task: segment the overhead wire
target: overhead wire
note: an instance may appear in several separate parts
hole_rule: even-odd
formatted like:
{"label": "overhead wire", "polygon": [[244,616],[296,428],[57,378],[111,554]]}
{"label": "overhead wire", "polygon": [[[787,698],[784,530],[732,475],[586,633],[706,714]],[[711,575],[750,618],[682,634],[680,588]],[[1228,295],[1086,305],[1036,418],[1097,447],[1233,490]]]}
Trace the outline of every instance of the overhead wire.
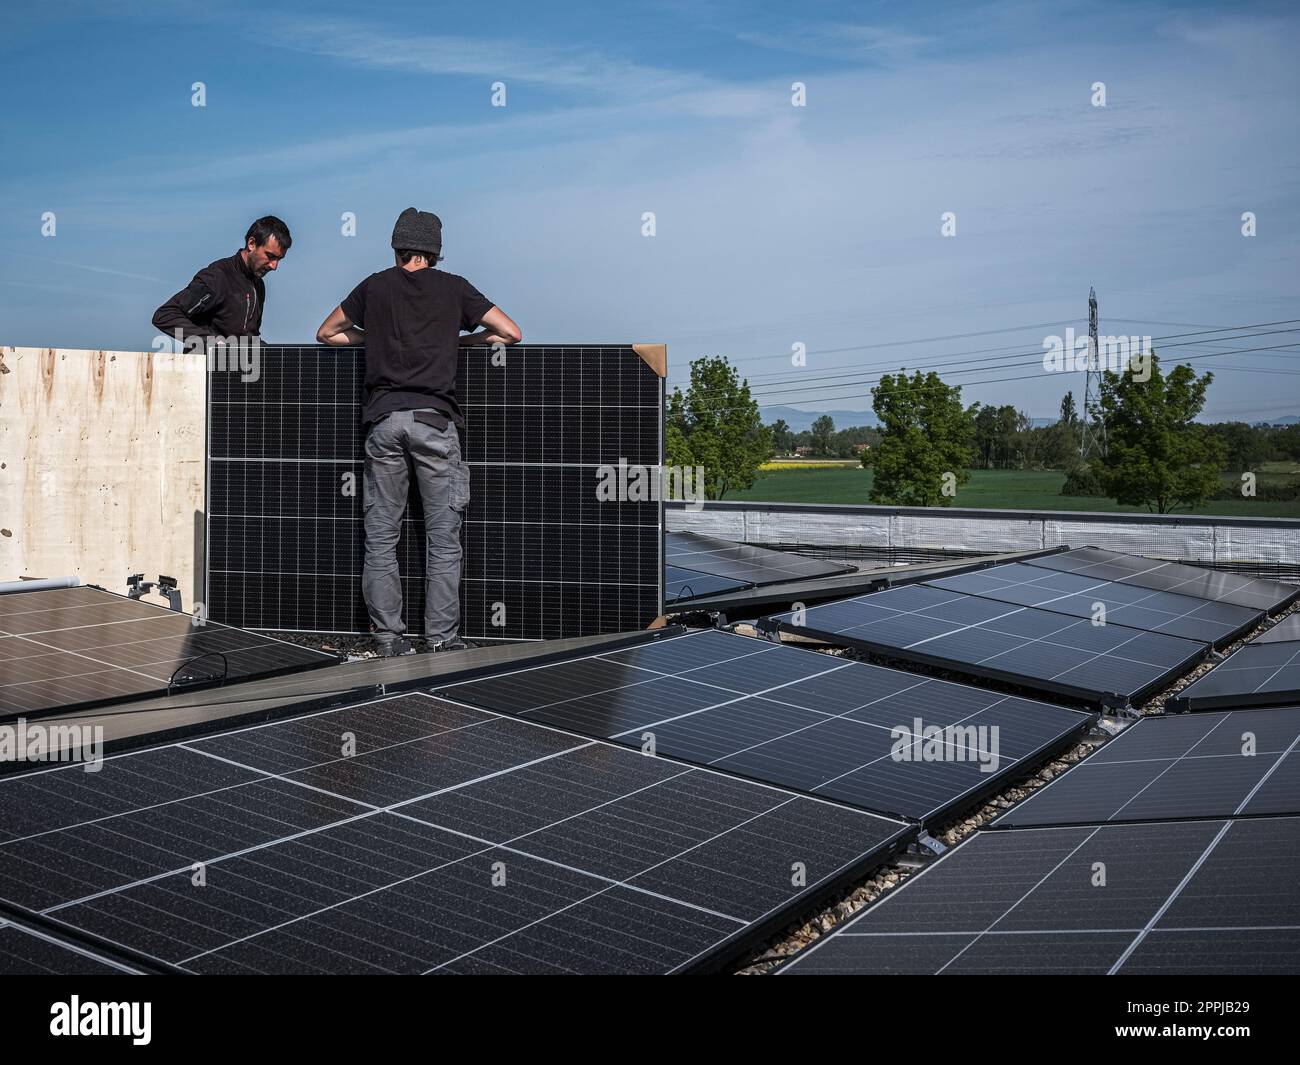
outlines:
{"label": "overhead wire", "polygon": [[[962,352],[952,352],[939,356],[941,361],[915,364],[899,369],[938,369],[975,363],[980,364],[999,358],[1041,359],[1044,353],[1042,349],[1019,352],[1013,355],[993,354],[987,358],[961,359],[951,362],[945,361],[955,356],[976,355],[985,352],[1002,352],[1020,345],[1007,345],[1003,347]],[[1215,340],[1231,341],[1261,334],[1245,334],[1244,330],[1257,329],[1275,325],[1293,325],[1300,322],[1296,319],[1229,327],[1186,333],[1170,334],[1141,339],[1150,340],[1153,345],[1157,341],[1175,340],[1190,336],[1203,336],[1209,333],[1233,333],[1239,335],[1214,337],[1203,341],[1189,342],[1179,345],[1167,345],[1162,343],[1161,347],[1179,347],[1197,343],[1209,343]],[[803,373],[777,375],[783,380],[765,382],[751,389],[751,394],[761,388],[770,390],[782,384],[853,377],[883,369],[893,370],[898,363],[891,361],[865,365],[841,374],[810,377]],[[1006,368],[989,366],[985,368]],[[1276,330],[1282,332],[1295,330]]]}
{"label": "overhead wire", "polygon": [[[1292,347],[1294,343],[1270,346],[1261,346],[1186,356],[1174,361],[1175,365],[1202,359],[1217,358],[1228,355],[1270,351]],[[985,385],[1012,382],[1022,382],[1032,379],[1025,375],[1012,376],[967,382],[958,387],[977,387]],[[893,390],[903,393],[934,391],[951,387],[941,382],[936,386],[910,386]],[[869,391],[826,397],[836,401],[873,396],[873,392]],[[1064,369],[1057,372],[1056,376],[1062,376],[1083,373],[1084,369]],[[725,413],[735,409],[745,409],[740,407],[711,408],[712,413]],[[786,404],[773,402],[756,404],[759,409],[776,406],[781,406]],[[874,382],[861,382],[861,384],[879,384],[878,380]]]}

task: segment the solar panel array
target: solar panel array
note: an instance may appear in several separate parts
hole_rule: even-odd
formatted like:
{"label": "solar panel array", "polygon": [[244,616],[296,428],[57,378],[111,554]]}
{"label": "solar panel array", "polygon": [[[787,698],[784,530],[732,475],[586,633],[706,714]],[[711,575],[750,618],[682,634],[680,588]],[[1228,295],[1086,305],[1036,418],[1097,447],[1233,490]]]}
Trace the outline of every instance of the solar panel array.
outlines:
{"label": "solar panel array", "polygon": [[1300,967],[1300,899],[1293,888],[1300,879],[1300,817],[981,831],[828,936],[818,940],[781,970],[786,974],[1051,974],[1062,973],[1166,975],[1229,974],[1294,974]]}
{"label": "solar panel array", "polygon": [[1235,574],[1089,547],[1083,547],[1026,560],[1029,565],[1077,574],[1081,576],[1160,591],[1172,592],[1197,598],[1275,613],[1300,597],[1300,587],[1280,582],[1245,577]]}
{"label": "solar panel array", "polygon": [[1265,615],[1263,610],[1146,588],[1016,562],[924,582],[931,587],[978,596],[1014,605],[1039,608],[1084,619],[1101,618],[1103,622],[1200,641],[1218,647],[1233,641],[1260,623]]}
{"label": "solar panel array", "polygon": [[901,822],[487,712],[421,694],[387,699],[112,757],[94,774],[70,765],[0,779],[0,899],[79,935],[189,971],[205,973],[645,973],[690,971],[714,965],[844,880],[865,874],[916,832]]}
{"label": "solar panel array", "polygon": [[[792,552],[780,551],[725,540],[687,531],[671,531],[666,534],[666,561],[668,566],[738,582],[733,588],[717,588],[712,590],[718,591],[834,576],[854,572],[855,567],[803,556]],[[707,594],[692,587],[694,596]]]}
{"label": "solar panel array", "polygon": [[1139,703],[1216,649],[1233,641],[1300,595],[1300,587],[1083,547],[928,580],[768,619],[783,629],[969,675],[1016,684],[1101,705],[1122,707]]}
{"label": "solar panel array", "polygon": [[1090,725],[1092,717],[1077,711],[727,633],[709,630],[553,664],[442,686],[434,694],[496,712],[507,713],[867,809],[929,823],[937,822],[1031,769]]}
{"label": "solar panel array", "polygon": [[1003,681],[1096,704],[1123,705],[1137,702],[1206,656],[1208,644],[1110,622],[1105,625],[1048,610],[1014,605],[922,584],[914,584],[778,615],[769,620],[788,631],[881,653],[900,660],[940,666],[971,677]]}
{"label": "solar panel array", "polygon": [[222,682],[322,667],[338,662],[334,656],[211,622],[196,625],[192,616],[88,586],[0,594],[0,716],[98,705],[165,692],[171,686]]}
{"label": "solar panel array", "polygon": [[1201,710],[1221,708],[1260,707],[1300,704],[1300,613],[1296,613],[1241,647],[1170,700],[1168,708],[1172,710]]}
{"label": "solar panel array", "polygon": [[[457,389],[467,423],[461,450],[470,468],[473,498],[463,521],[462,634],[473,637],[532,640],[641,629],[662,612],[662,504],[655,480],[662,463],[662,378],[630,346],[520,345],[495,362],[488,347],[462,347]],[[207,602],[209,617],[246,628],[332,632],[364,632],[370,624],[360,595],[363,543],[360,403],[365,366],[361,349],[263,345],[257,380],[217,371],[209,373],[208,559]],[[424,542],[422,514],[414,485],[399,548],[406,625],[413,634],[422,631]]]}
{"label": "solar panel array", "polygon": [[1143,718],[997,820],[997,827],[1012,827],[1300,813],[1300,709],[1288,709]]}

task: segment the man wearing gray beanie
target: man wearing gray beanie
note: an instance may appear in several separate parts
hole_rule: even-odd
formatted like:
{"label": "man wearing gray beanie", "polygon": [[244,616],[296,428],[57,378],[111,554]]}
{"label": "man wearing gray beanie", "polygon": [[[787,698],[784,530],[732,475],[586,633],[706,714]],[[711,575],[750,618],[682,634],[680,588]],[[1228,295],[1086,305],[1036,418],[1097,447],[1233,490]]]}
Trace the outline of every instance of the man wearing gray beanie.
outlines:
{"label": "man wearing gray beanie", "polygon": [[515,345],[523,338],[517,325],[464,278],[433,267],[442,257],[442,224],[438,216],[412,208],[402,211],[392,232],[395,266],[367,277],[330,313],[317,332],[318,342],[339,346],[365,346],[366,366],[363,413],[365,448],[363,508],[365,547],[362,588],[380,656],[414,653],[404,625],[397,547],[408,496],[410,470],[414,471],[422,502],[426,535],[425,637],[429,651],[460,650],[469,646],[459,635],[460,531],[463,513],[470,500],[470,470],[462,459],[458,429],[464,424],[455,391],[459,344]]}

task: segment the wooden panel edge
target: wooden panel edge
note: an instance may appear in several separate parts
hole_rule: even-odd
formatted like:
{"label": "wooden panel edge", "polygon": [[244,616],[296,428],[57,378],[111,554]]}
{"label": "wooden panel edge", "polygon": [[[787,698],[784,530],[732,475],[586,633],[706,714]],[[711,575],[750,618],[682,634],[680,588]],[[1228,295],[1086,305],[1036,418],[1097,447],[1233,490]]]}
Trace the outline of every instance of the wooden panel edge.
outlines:
{"label": "wooden panel edge", "polygon": [[666,344],[632,344],[633,349],[642,360],[661,378],[666,378],[667,364]]}

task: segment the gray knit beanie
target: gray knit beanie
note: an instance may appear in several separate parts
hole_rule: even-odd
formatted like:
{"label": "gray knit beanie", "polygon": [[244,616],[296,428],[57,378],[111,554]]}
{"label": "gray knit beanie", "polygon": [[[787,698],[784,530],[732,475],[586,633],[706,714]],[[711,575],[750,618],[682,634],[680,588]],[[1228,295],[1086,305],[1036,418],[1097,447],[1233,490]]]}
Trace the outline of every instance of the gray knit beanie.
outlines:
{"label": "gray knit beanie", "polygon": [[436,214],[418,211],[415,207],[409,207],[401,213],[394,227],[391,245],[394,250],[408,250],[422,252],[436,260],[440,255],[442,244],[442,223]]}

